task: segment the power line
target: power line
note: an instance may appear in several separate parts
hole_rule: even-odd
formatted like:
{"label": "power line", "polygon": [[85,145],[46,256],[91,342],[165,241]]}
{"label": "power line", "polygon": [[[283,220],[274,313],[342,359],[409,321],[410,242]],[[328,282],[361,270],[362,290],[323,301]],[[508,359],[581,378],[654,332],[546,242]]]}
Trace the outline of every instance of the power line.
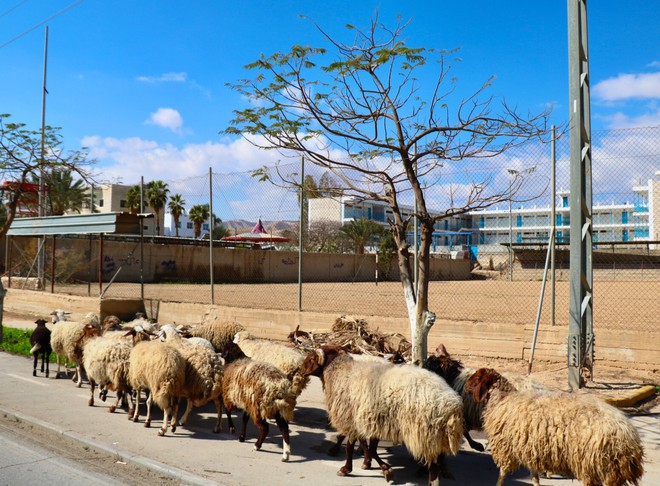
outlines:
{"label": "power line", "polygon": [[[0,49],[1,49],[12,43],[17,40],[51,20],[82,3],[85,0],[77,0],[71,4],[54,14],[30,28],[1,45],[0,44]],[[10,11],[16,8],[16,7],[10,10]]]}
{"label": "power line", "polygon": [[10,8],[1,14],[0,13],[0,18],[4,17],[5,16],[13,11],[22,5],[27,2],[27,0],[23,0],[16,5]]}

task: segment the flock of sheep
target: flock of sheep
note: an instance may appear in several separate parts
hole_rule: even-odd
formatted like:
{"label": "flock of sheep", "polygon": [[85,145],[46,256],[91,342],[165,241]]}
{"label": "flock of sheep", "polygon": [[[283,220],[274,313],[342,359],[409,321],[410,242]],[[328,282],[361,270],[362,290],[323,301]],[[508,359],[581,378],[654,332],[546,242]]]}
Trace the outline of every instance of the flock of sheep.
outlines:
{"label": "flock of sheep", "polygon": [[[165,413],[159,436],[186,424],[193,408],[214,402],[218,415],[213,431],[220,432],[223,406],[226,412],[229,430],[235,432],[230,412],[243,410],[239,440],[244,442],[248,420],[252,419],[260,433],[254,447],[259,451],[268,433],[268,420],[275,420],[283,440],[282,460],[287,462],[291,453],[289,424],[293,419],[297,399],[313,375],[322,380],[330,425],[339,433],[335,451],[346,440],[346,461],[337,474],[341,476],[351,474],[354,445],[359,442],[364,452],[363,468],[370,468],[374,459],[389,482],[393,477],[392,468],[377,454],[380,439],[404,444],[413,458],[427,468],[429,484],[438,485],[441,477],[452,477],[443,457],[457,454],[464,436],[472,448],[483,451],[484,446],[470,437],[469,430],[483,430],[488,434],[490,452],[500,471],[498,485],[502,484],[507,474],[521,467],[528,468],[536,486],[541,474],[557,474],[578,479],[586,485],[615,486],[638,483],[643,473],[643,449],[637,430],[621,411],[595,398],[546,389],[487,368],[467,369],[440,345],[422,368],[406,364],[393,364],[380,357],[350,354],[339,346],[321,345],[307,352],[280,342],[253,338],[240,323],[208,322],[183,331],[168,324],[160,327],[141,317],[126,324],[108,315],[101,324],[97,315],[89,314],[79,322],[68,321],[66,312],[56,311],[51,315],[54,326],[51,333],[40,318],[32,336],[35,377],[40,353],[44,372],[44,354],[56,353],[59,377],[61,357],[76,364],[75,382],[80,387],[84,367],[91,390],[89,405],[93,405],[95,388],[99,386],[99,397],[105,401],[108,390],[115,392],[116,401],[109,411],[114,412],[124,398],[130,420],[138,421],[142,389],[147,393],[145,426],[150,426],[153,402]],[[179,420],[179,404],[185,396],[187,408]],[[45,374],[50,373],[45,359]]]}

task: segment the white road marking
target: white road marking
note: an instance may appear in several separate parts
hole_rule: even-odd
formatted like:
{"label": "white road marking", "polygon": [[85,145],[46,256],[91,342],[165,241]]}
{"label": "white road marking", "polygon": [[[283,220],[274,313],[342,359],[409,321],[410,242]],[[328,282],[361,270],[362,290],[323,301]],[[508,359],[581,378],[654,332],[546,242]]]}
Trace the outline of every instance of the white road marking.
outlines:
{"label": "white road marking", "polygon": [[10,373],[6,373],[7,375],[17,379],[23,380],[28,382],[34,384],[41,386],[48,386],[48,384],[43,382],[28,378],[18,375]]}

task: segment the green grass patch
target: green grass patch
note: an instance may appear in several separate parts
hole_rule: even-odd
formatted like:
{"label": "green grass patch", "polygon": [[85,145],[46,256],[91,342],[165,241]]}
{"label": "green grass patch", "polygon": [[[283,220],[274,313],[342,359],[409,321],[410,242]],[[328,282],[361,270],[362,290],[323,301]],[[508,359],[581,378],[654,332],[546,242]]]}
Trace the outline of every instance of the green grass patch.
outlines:
{"label": "green grass patch", "polygon": [[30,352],[31,346],[30,342],[31,330],[13,328],[4,326],[3,329],[3,341],[0,345],[0,349],[8,352],[27,356],[31,356]]}
{"label": "green grass patch", "polygon": [[[10,353],[31,357],[30,348],[31,350],[30,337],[33,330],[25,329],[21,329],[3,326],[3,341],[0,345],[0,349]],[[56,357],[55,353],[52,353],[49,360],[52,363],[56,362]]]}

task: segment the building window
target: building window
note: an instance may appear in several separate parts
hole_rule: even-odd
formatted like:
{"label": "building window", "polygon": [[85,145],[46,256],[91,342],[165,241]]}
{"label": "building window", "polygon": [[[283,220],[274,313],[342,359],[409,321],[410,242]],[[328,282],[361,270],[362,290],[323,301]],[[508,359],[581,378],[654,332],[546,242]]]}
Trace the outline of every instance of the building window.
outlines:
{"label": "building window", "polygon": [[567,196],[563,196],[562,199],[562,207],[567,208],[569,207],[569,197]]}
{"label": "building window", "polygon": [[[628,213],[627,211],[623,211],[622,214],[622,224],[628,224]],[[625,239],[624,241],[626,241]]]}
{"label": "building window", "polygon": [[104,205],[104,200],[102,199],[100,199],[98,205],[99,207],[103,207]]}
{"label": "building window", "polygon": [[181,227],[181,223],[179,222],[178,221],[175,225],[175,227],[180,229]]}
{"label": "building window", "polygon": [[120,200],[120,208],[125,208],[126,206],[126,200]]}
{"label": "building window", "polygon": [[209,230],[209,226],[208,223],[204,223],[202,227],[204,231],[208,231]]}
{"label": "building window", "polygon": [[191,222],[187,222],[186,227],[188,229],[193,229],[193,223]]}

